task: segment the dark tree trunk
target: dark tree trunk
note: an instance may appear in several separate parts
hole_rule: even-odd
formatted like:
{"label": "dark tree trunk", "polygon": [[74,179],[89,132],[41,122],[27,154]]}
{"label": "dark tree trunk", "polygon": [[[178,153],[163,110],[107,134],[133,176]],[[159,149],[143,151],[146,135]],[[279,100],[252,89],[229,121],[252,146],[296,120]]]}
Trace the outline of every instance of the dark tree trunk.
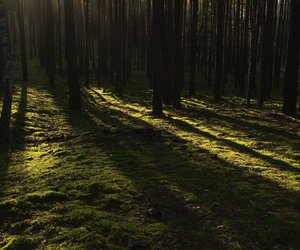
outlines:
{"label": "dark tree trunk", "polygon": [[9,41],[10,41],[7,21],[7,17],[5,12],[4,1],[0,0],[0,45],[2,65],[1,73],[2,77],[2,82],[0,85],[4,84],[4,98],[1,115],[0,120],[0,150],[5,151],[9,149],[10,131],[11,116],[12,102],[12,90],[11,67],[11,61],[10,46]]}
{"label": "dark tree trunk", "polygon": [[55,73],[56,69],[55,56],[55,38],[53,14],[53,5],[52,0],[47,0],[47,6],[46,10],[47,14],[47,35],[48,51],[47,49],[48,57],[47,55],[48,61],[48,72],[50,84],[50,87],[53,88],[55,87]]}
{"label": "dark tree trunk", "polygon": [[24,17],[23,8],[23,0],[17,0],[17,7],[18,17],[19,27],[20,45],[21,57],[22,63],[23,81],[26,82],[28,81],[28,73],[27,54],[26,42],[25,31]]}
{"label": "dark tree trunk", "polygon": [[190,87],[189,91],[191,96],[196,94],[195,83],[196,66],[197,50],[197,38],[198,18],[199,4],[198,0],[193,0],[192,3],[192,12],[191,31],[191,36],[190,34],[191,39],[191,43],[190,66]]}
{"label": "dark tree trunk", "polygon": [[90,86],[90,71],[89,73],[90,67],[90,23],[89,4],[89,0],[85,0],[84,4],[84,8],[85,26],[85,85],[88,89]]}
{"label": "dark tree trunk", "polygon": [[224,1],[222,0],[217,0],[217,31],[216,52],[216,70],[215,79],[214,90],[215,100],[220,100],[221,96],[221,89],[223,77],[223,35],[224,31],[223,27],[224,13]]}
{"label": "dark tree trunk", "polygon": [[66,24],[65,22],[67,44],[66,51],[68,66],[68,72],[69,94],[69,103],[70,109],[80,109],[81,105],[80,85],[78,81],[77,60],[76,37],[75,33],[74,14],[74,7],[73,0],[65,0],[65,16]]}
{"label": "dark tree trunk", "polygon": [[172,101],[173,107],[178,108],[180,108],[181,104],[181,91],[182,87],[184,84],[184,78],[183,45],[183,11],[184,1],[182,0],[175,0],[175,16],[174,45],[174,51],[175,49],[174,56],[175,56],[174,61],[174,71],[173,92],[173,97]]}
{"label": "dark tree trunk", "polygon": [[285,75],[284,96],[284,102],[282,110],[287,115],[295,117],[297,112],[297,85],[299,70],[299,61],[300,39],[300,28],[299,30],[300,24],[300,0],[293,0],[291,8],[291,23],[289,40],[288,44],[287,59]]}
{"label": "dark tree trunk", "polygon": [[62,40],[61,23],[61,8],[62,8],[61,4],[61,0],[57,0],[58,11],[57,15],[58,20],[57,24],[58,42],[58,52],[59,70],[59,74],[62,75],[63,67],[62,50]]}
{"label": "dark tree trunk", "polygon": [[159,1],[155,0],[153,2],[153,20],[152,41],[153,51],[152,55],[153,63],[152,65],[153,69],[153,115],[162,115],[162,96],[163,92],[162,73],[162,49],[163,31],[164,5],[164,1],[162,0]]}
{"label": "dark tree trunk", "polygon": [[261,77],[260,88],[259,103],[262,108],[264,102],[267,98],[269,94],[272,83],[273,61],[273,48],[274,44],[273,33],[274,11],[274,0],[268,0],[267,3],[267,14],[263,32],[262,43],[261,67]]}

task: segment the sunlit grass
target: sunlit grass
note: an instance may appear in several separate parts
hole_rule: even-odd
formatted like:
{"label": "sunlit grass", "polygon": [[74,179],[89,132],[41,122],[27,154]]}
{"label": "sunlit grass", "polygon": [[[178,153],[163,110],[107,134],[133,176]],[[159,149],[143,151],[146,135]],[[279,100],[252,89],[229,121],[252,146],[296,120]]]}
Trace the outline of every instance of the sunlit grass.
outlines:
{"label": "sunlit grass", "polygon": [[[171,122],[159,119],[154,119],[149,114],[151,111],[150,107],[147,107],[122,101],[114,96],[106,93],[103,98],[108,106],[112,109],[120,110],[126,114],[144,121],[159,129],[162,128],[184,140],[188,140],[194,148],[204,149],[224,160],[238,167],[245,167],[254,172],[258,169],[257,174],[262,175],[286,187],[299,190],[300,184],[297,180],[300,174],[299,147],[293,148],[290,144],[291,139],[286,142],[279,137],[277,141],[272,137],[266,138],[262,141],[258,136],[260,132],[259,129],[247,130],[245,128],[236,126],[233,118],[232,123],[221,121],[214,119],[209,120],[201,118],[201,110],[196,118],[190,118],[188,113],[178,112],[174,110],[169,110],[164,113],[172,119],[180,122],[182,129]],[[209,108],[209,104],[200,100],[199,105],[194,101],[184,100],[188,107],[200,107],[207,110],[214,110],[213,106]],[[296,172],[283,171],[278,171],[278,167],[265,159],[273,159],[278,160],[278,164],[286,165],[290,164],[290,168],[295,168]],[[250,118],[255,119],[255,116],[261,116],[258,112],[253,113],[249,110]],[[227,107],[227,114],[222,111],[222,115],[235,116]],[[239,119],[240,111],[237,111],[236,119]],[[93,91],[100,94],[104,91],[94,90]],[[289,147],[289,151],[283,149]],[[270,122],[265,126],[270,126]],[[252,123],[251,119],[248,123]],[[287,129],[285,127],[280,129]]]}

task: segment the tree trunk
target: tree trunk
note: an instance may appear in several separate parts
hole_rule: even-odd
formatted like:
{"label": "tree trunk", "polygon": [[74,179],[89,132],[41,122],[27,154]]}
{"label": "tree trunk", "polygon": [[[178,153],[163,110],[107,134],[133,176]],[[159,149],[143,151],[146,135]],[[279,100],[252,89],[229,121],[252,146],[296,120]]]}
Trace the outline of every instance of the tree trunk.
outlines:
{"label": "tree trunk", "polygon": [[76,38],[75,34],[74,13],[74,7],[73,0],[65,0],[65,17],[66,23],[65,25],[68,45],[66,48],[66,55],[68,55],[67,59],[68,65],[68,72],[69,94],[69,103],[70,109],[81,109],[81,103],[80,86],[78,81],[77,60]]}
{"label": "tree trunk", "polygon": [[23,81],[26,82],[28,81],[28,73],[27,54],[26,42],[25,29],[24,19],[23,6],[23,0],[17,0],[17,9],[18,15],[19,29],[20,43],[21,57],[22,63]]}
{"label": "tree trunk", "polygon": [[162,115],[162,93],[163,89],[162,82],[162,50],[161,52],[162,46],[163,34],[163,30],[162,25],[163,27],[164,9],[164,1],[162,0],[156,1],[158,0],[153,0],[153,20],[152,41],[153,51],[152,55],[153,63],[152,65],[153,69],[153,115]]}
{"label": "tree trunk", "polygon": [[216,52],[216,68],[215,81],[214,90],[215,100],[220,100],[221,96],[221,90],[223,74],[223,34],[224,30],[223,30],[224,10],[224,1],[222,0],[217,0],[217,31]]}
{"label": "tree trunk", "polygon": [[190,86],[189,93],[191,96],[196,94],[195,83],[196,64],[197,52],[197,38],[198,18],[199,4],[198,0],[193,0],[192,3],[192,12],[191,31],[190,39],[191,44],[190,65]]}
{"label": "tree trunk", "polygon": [[299,70],[299,61],[300,39],[300,14],[299,16],[300,10],[300,0],[293,0],[291,8],[291,23],[289,41],[288,45],[287,58],[286,69],[285,74],[284,97],[284,102],[282,110],[287,115],[295,117],[297,112],[297,85]]}
{"label": "tree trunk", "polygon": [[12,102],[12,89],[11,68],[11,64],[10,41],[6,14],[5,11],[4,1],[0,0],[0,32],[1,56],[3,60],[3,65],[1,74],[5,92],[4,94],[4,98],[1,115],[0,120],[0,150],[5,150],[5,151],[9,149],[10,131],[11,116]]}

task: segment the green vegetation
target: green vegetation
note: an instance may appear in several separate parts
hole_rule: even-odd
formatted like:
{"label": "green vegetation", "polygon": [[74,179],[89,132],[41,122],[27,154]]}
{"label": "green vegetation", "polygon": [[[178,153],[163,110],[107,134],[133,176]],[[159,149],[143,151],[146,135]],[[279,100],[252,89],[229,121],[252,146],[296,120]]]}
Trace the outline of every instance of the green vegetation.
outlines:
{"label": "green vegetation", "polygon": [[265,109],[247,108],[242,98],[228,98],[216,104],[209,95],[196,98],[183,98],[183,107],[179,111],[166,106],[166,117],[156,118],[151,116],[151,94],[137,85],[144,79],[139,72],[129,85],[129,93],[119,99],[109,88],[84,90],[84,109],[80,112],[68,111],[64,78],[60,79],[57,90],[50,90],[42,72],[36,70],[31,82],[23,86],[15,86],[13,117],[13,147],[11,153],[0,157],[0,245],[3,249],[190,249],[298,249],[300,245],[300,120],[288,118],[280,114],[280,103],[275,100],[268,102]]}

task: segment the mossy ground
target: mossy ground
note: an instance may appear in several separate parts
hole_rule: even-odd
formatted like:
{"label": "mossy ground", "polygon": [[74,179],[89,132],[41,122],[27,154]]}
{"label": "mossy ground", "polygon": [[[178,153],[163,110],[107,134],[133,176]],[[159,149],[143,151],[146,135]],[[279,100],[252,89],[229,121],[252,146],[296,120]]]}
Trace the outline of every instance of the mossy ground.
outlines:
{"label": "mossy ground", "polygon": [[66,79],[58,79],[57,90],[50,90],[44,74],[34,63],[30,84],[15,86],[13,117],[13,145],[10,154],[2,154],[0,160],[0,246],[4,249],[243,249],[300,249],[300,120],[288,118],[280,114],[280,103],[275,100],[268,102],[264,110],[246,107],[242,98],[226,98],[220,103],[214,103],[208,95],[195,98],[183,98],[183,106],[179,111],[166,106],[165,118],[151,117],[151,94],[146,88],[144,76],[137,72],[124,97],[118,98],[111,89],[93,88],[84,91],[84,109],[80,112],[70,112],[67,105]]}

